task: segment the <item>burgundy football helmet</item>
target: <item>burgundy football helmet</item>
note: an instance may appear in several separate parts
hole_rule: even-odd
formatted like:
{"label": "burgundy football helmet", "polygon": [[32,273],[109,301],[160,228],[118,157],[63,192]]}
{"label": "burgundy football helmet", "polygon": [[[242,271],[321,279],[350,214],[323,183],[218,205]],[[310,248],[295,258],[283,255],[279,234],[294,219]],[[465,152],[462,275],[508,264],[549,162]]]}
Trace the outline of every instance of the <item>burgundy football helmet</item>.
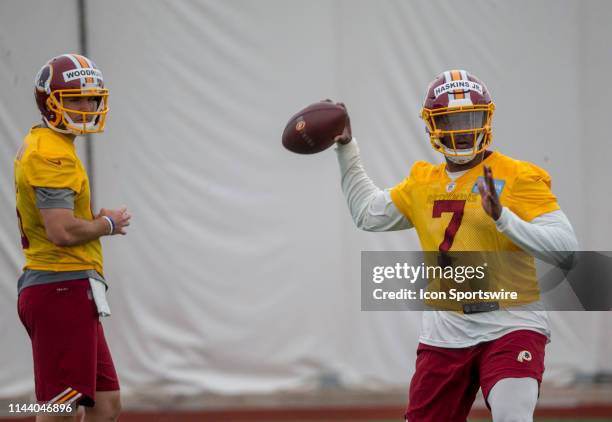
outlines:
{"label": "burgundy football helmet", "polygon": [[[65,54],[50,59],[39,71],[35,79],[35,100],[44,120],[49,127],[59,132],[80,135],[87,133],[95,133],[103,131],[108,110],[108,89],[105,89],[102,73],[90,59],[78,54]],[[65,103],[67,98],[86,97],[96,99],[96,111],[85,111],[70,109]],[[74,119],[71,115],[76,116],[80,115],[80,119]]]}
{"label": "burgundy football helmet", "polygon": [[471,161],[476,155],[484,150],[491,144],[492,136],[491,128],[492,118],[495,106],[491,99],[488,89],[478,78],[463,70],[449,70],[438,75],[428,88],[421,113],[421,118],[425,121],[433,148],[446,156],[449,160],[461,164]]}

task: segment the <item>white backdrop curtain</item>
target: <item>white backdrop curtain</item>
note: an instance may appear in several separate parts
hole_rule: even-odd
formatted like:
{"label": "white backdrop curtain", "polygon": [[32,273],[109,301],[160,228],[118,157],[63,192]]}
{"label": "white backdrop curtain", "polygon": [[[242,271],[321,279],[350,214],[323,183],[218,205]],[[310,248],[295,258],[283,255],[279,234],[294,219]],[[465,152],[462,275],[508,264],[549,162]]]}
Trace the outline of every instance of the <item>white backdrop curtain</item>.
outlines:
{"label": "white backdrop curtain", "polygon": [[[367,171],[379,187],[390,187],[405,178],[413,160],[440,160],[429,144],[418,114],[427,83],[438,73],[449,68],[466,68],[486,82],[497,104],[493,148],[544,167],[552,175],[553,189],[575,228],[583,250],[611,250],[612,225],[608,159],[612,154],[607,128],[612,56],[603,53],[611,36],[612,4],[603,0],[489,1],[410,1],[322,0],[305,2],[276,0],[183,1],[86,1],[89,54],[102,70],[111,92],[107,132],[93,137],[96,207],[128,206],[135,216],[128,236],[103,239],[113,316],[104,323],[124,391],[159,394],[244,393],[315,387],[322,377],[334,376],[350,387],[406,386],[412,374],[420,322],[420,313],[360,312],[360,251],[365,250],[418,250],[415,232],[363,233],[353,227],[340,188],[335,153],[330,150],[315,156],[297,156],[282,149],[279,138],[287,118],[304,105],[327,97],[347,103]],[[0,144],[2,176],[0,180],[0,338],[0,399],[26,394],[33,388],[29,342],[16,314],[16,280],[23,262],[15,220],[12,157],[27,130],[38,118],[32,95],[33,76],[48,57],[78,49],[76,1],[0,1]],[[547,350],[547,381],[564,382],[578,374],[612,370],[611,313],[552,313],[553,339]]]}

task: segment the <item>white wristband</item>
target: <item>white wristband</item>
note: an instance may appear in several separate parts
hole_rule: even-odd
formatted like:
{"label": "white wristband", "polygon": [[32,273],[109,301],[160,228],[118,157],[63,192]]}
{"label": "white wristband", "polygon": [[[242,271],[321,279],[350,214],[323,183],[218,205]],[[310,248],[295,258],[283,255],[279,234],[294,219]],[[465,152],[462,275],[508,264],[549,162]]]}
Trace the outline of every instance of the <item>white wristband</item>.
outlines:
{"label": "white wristband", "polygon": [[109,226],[109,230],[108,235],[112,235],[114,232],[115,226],[113,221],[110,217],[106,216],[101,216],[108,222]]}

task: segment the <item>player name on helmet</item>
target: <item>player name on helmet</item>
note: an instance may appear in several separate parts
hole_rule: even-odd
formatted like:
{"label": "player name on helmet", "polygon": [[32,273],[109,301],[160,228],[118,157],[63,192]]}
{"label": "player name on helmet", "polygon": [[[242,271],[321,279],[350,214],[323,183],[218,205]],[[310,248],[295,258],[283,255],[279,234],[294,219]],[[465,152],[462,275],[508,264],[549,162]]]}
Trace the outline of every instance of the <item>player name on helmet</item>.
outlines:
{"label": "player name on helmet", "polygon": [[98,79],[103,80],[102,74],[100,70],[92,68],[84,68],[80,69],[70,70],[63,72],[63,77],[65,82],[67,82],[84,77],[90,77]]}
{"label": "player name on helmet", "polygon": [[457,81],[452,81],[439,86],[434,89],[434,94],[436,98],[443,94],[453,90],[471,91],[475,91],[482,95],[483,95],[483,87],[479,84],[475,82],[471,81],[463,80]]}

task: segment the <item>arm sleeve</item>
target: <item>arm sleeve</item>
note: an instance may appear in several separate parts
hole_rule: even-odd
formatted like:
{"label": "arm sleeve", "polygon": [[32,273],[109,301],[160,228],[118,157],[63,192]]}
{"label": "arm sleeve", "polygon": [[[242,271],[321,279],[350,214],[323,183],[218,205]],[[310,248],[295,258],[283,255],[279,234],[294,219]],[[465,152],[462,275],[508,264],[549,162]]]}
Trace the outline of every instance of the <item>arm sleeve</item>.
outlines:
{"label": "arm sleeve", "polygon": [[34,188],[36,195],[36,206],[40,209],[61,208],[70,209],[74,209],[74,201],[75,193],[71,189],[53,188]]}
{"label": "arm sleeve", "polygon": [[524,221],[531,221],[536,217],[560,209],[555,196],[551,190],[551,179],[546,171],[528,162],[521,162],[521,168],[515,180],[512,185],[510,193],[507,199],[507,206]]}
{"label": "arm sleeve", "polygon": [[411,228],[413,224],[395,207],[388,190],[380,190],[367,175],[362,165],[356,140],[354,139],[346,145],[338,145],[336,149],[341,173],[341,186],[354,222],[358,228],[367,231],[393,231]]}
{"label": "arm sleeve", "polygon": [[41,187],[45,188],[66,189],[70,189],[76,193],[80,193],[83,180],[83,177],[78,169],[75,161],[73,157],[65,156],[51,156],[43,155],[36,151],[31,154],[23,164],[24,171],[28,182],[34,188]]}
{"label": "arm sleeve", "polygon": [[572,227],[565,214],[560,210],[543,214],[535,218],[530,222],[525,221],[505,206],[499,219],[495,223],[498,230],[509,238],[516,245],[537,258],[554,265],[560,265],[566,262],[578,248],[578,243]]}

